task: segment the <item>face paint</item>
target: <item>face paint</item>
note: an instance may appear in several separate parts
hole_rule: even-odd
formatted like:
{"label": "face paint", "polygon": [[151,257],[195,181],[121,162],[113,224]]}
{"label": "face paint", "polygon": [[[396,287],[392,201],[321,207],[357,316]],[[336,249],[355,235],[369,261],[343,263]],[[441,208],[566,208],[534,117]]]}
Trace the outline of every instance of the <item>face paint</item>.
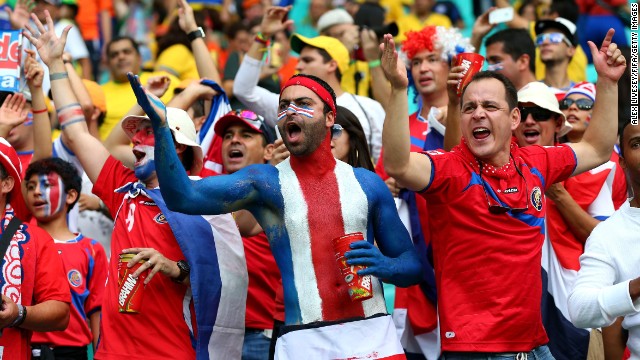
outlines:
{"label": "face paint", "polygon": [[66,192],[62,180],[56,172],[50,172],[52,173],[38,175],[38,180],[40,188],[41,196],[46,203],[44,208],[45,216],[50,216],[59,212],[63,209],[66,197]]}
{"label": "face paint", "polygon": [[504,69],[504,67],[502,63],[497,63],[493,64],[488,64],[487,69],[487,71],[499,71]]}
{"label": "face paint", "polygon": [[33,125],[33,116],[32,112],[28,112],[27,114],[27,118],[23,124],[25,126],[29,126]]}
{"label": "face paint", "polygon": [[134,163],[134,170],[136,177],[140,180],[144,181],[150,178],[156,171],[155,167],[154,154],[154,146],[144,145],[139,145],[134,148],[138,151],[144,152],[144,157],[138,162]]}
{"label": "face paint", "polygon": [[292,112],[309,118],[313,118],[314,114],[314,110],[310,108],[306,107],[300,107],[291,102],[288,107],[288,108],[278,113],[278,121],[279,121],[286,117],[286,113],[289,111],[293,111]]}

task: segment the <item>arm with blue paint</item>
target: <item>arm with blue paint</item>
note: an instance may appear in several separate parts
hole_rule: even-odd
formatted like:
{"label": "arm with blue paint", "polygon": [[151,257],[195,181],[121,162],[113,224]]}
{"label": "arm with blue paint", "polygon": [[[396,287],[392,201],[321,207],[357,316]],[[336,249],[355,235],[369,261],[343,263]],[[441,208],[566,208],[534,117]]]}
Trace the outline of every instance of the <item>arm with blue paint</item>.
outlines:
{"label": "arm with blue paint", "polygon": [[253,165],[229,175],[211,177],[195,181],[189,179],[177,154],[172,133],[166,120],[166,107],[158,98],[141,86],[138,76],[130,73],[128,75],[133,90],[139,104],[151,120],[155,139],[155,156],[156,170],[162,195],[169,209],[188,214],[222,214],[250,207],[258,195],[253,179],[265,173],[259,169],[271,168],[266,165]]}
{"label": "arm with blue paint", "polygon": [[369,218],[373,225],[374,234],[378,247],[366,241],[361,241],[351,244],[351,251],[345,253],[349,265],[363,265],[368,267],[358,272],[359,275],[373,275],[391,284],[402,287],[406,287],[416,284],[421,280],[422,274],[421,264],[412,243],[408,232],[399,217],[392,197],[384,183],[374,174],[365,173],[363,177],[366,184],[362,189],[368,192],[369,196],[373,201],[369,208]]}

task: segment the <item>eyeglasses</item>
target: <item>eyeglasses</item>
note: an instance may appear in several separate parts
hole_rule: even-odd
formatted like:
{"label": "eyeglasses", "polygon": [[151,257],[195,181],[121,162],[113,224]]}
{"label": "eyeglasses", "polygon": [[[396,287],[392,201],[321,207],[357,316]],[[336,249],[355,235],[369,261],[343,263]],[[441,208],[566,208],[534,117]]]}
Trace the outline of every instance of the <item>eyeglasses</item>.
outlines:
{"label": "eyeglasses", "polygon": [[590,99],[585,98],[581,98],[576,100],[566,98],[561,101],[560,100],[559,106],[561,110],[566,110],[570,108],[572,104],[576,103],[575,104],[579,110],[583,110],[588,111],[592,109],[595,102]]}
{"label": "eyeglasses", "polygon": [[[525,201],[525,207],[513,208],[507,205],[502,203],[495,193],[492,187],[483,179],[482,174],[482,163],[480,163],[480,169],[479,174],[482,184],[483,189],[488,206],[489,212],[493,214],[503,214],[509,212],[514,214],[518,214],[523,213],[527,211],[529,207],[528,195],[529,193],[528,189],[528,185],[524,176],[520,170],[517,166],[514,160],[514,164],[516,171],[523,181],[525,189],[524,195]],[[491,196],[488,196],[490,192]]]}
{"label": "eyeglasses", "polygon": [[334,140],[336,140],[341,137],[344,129],[340,124],[334,124],[332,128],[332,135],[331,139]]}
{"label": "eyeglasses", "polygon": [[553,118],[555,114],[549,110],[538,107],[519,107],[521,114],[521,120],[524,121],[528,118],[529,114],[532,116],[534,121],[538,122],[542,122],[547,121]]}
{"label": "eyeglasses", "polygon": [[543,34],[539,34],[536,38],[536,44],[537,46],[541,46],[545,41],[547,41],[551,44],[558,44],[562,42],[564,42],[570,47],[574,46],[571,42],[564,34],[560,33],[545,33]]}

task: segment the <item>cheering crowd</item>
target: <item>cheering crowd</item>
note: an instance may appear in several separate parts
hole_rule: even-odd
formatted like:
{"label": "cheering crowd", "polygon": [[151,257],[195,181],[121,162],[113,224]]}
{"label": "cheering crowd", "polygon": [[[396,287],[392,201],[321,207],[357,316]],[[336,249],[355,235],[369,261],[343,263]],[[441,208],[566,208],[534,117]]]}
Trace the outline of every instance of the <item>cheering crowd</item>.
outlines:
{"label": "cheering crowd", "polygon": [[[622,3],[575,0],[474,3],[475,23],[466,25],[455,2],[372,0],[267,2],[254,0],[212,2],[109,0],[16,0],[3,5],[0,29],[22,31],[20,92],[0,91],[0,158],[1,254],[0,359],[637,359],[640,352],[640,126],[630,124],[628,49]],[[346,236],[357,238],[341,254],[335,244]],[[597,81],[587,82],[587,64],[595,69]],[[354,282],[368,295],[355,297]]]}

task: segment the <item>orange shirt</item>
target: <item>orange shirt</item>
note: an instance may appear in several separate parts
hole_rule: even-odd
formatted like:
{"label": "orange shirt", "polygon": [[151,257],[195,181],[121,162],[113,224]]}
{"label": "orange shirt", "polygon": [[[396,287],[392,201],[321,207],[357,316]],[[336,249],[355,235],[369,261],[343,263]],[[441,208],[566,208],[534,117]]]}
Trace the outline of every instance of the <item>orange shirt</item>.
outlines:
{"label": "orange shirt", "polygon": [[94,40],[100,38],[99,21],[100,18],[99,13],[106,10],[113,14],[112,0],[84,0],[82,1],[78,1],[78,13],[76,17],[76,21],[84,40]]}
{"label": "orange shirt", "polygon": [[287,62],[283,64],[281,68],[278,70],[278,74],[280,78],[280,82],[281,86],[285,84],[287,80],[295,74],[298,61],[298,58],[297,58],[293,56],[289,56]]}

